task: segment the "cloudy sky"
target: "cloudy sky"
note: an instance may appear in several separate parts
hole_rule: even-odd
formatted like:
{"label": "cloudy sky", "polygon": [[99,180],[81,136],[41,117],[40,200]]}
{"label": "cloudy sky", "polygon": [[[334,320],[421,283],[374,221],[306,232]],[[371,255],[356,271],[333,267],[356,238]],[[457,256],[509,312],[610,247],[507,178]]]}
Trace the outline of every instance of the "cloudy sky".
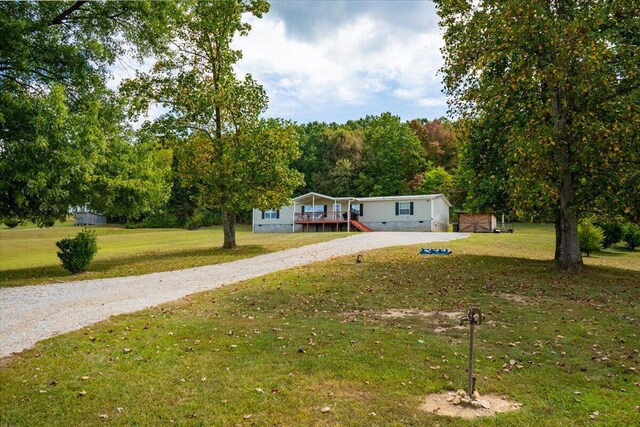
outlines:
{"label": "cloudy sky", "polygon": [[237,39],[234,45],[243,51],[243,58],[236,66],[239,77],[249,72],[265,87],[270,99],[268,116],[288,118],[301,123],[311,121],[339,122],[388,111],[407,119],[422,117],[432,119],[446,114],[446,104],[438,71],[442,64],[440,49],[443,44],[433,3],[427,0],[316,0],[312,1],[292,0],[273,0],[270,12],[261,19],[250,19],[253,28],[249,36]]}
{"label": "cloudy sky", "polygon": [[[438,27],[434,4],[427,0],[271,0],[271,11],[259,19],[248,16],[252,29],[248,36],[235,38],[234,47],[243,51],[243,58],[235,67],[239,78],[250,72],[265,88],[270,100],[267,116],[286,118],[300,123],[319,121],[343,123],[348,120],[389,111],[405,120],[416,118],[432,119],[446,115],[447,108],[438,71],[442,64],[440,49],[443,43]],[[121,61],[112,68],[114,79],[109,85],[115,89],[123,78],[135,78],[135,70],[148,71],[151,65],[149,60],[143,64]],[[159,105],[151,108],[148,117],[154,119],[165,111]]]}

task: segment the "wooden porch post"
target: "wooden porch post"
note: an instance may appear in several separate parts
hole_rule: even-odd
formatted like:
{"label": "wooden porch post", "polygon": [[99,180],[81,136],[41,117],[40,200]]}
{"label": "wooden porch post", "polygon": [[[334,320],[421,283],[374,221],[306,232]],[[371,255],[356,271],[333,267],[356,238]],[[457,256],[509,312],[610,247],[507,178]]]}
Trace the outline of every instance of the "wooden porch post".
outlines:
{"label": "wooden porch post", "polygon": [[295,216],[296,208],[296,204],[295,200],[293,205],[292,222],[292,233],[295,233]]}

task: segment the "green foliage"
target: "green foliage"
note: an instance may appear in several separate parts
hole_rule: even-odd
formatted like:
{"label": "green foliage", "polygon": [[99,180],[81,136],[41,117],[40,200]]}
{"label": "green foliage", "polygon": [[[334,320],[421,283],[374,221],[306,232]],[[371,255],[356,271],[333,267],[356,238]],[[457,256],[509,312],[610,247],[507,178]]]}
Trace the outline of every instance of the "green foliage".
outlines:
{"label": "green foliage", "polygon": [[406,123],[401,122],[400,118],[389,113],[385,113],[380,116],[372,116],[365,118],[366,122],[365,133],[366,142],[363,158],[364,165],[356,183],[359,195],[368,196],[383,196],[405,194],[409,191],[409,182],[424,168],[425,164],[421,155],[422,147],[418,139]]}
{"label": "green foliage", "polygon": [[[113,154],[110,145],[132,143],[122,117],[122,108],[114,95],[106,86],[111,66],[117,58],[125,55],[140,58],[164,50],[179,12],[174,2],[46,2],[24,1],[20,2],[0,2],[0,82],[0,177],[0,217],[30,220],[42,226],[64,219],[69,206],[83,205],[104,188],[95,189],[94,180],[107,156]],[[148,180],[142,179],[142,187]]]}
{"label": "green foliage", "polygon": [[12,219],[6,219],[5,218],[4,223],[8,228],[14,228],[21,224],[21,222],[20,220]]}
{"label": "green foliage", "polygon": [[263,88],[248,74],[241,80],[236,77],[232,66],[241,58],[241,52],[231,48],[233,37],[247,35],[251,27],[243,20],[249,15],[260,17],[270,9],[268,3],[262,0],[241,1],[235,0],[221,0],[213,2],[196,2],[188,5],[174,41],[175,50],[159,57],[152,71],[124,84],[122,89],[131,97],[133,106],[143,110],[152,102],[163,103],[170,111],[157,121],[157,127],[174,136],[181,184],[197,189],[198,206],[213,209],[220,209],[225,231],[224,248],[235,248],[235,217],[240,211],[256,207],[263,209],[279,206],[287,202],[293,190],[303,184],[301,174],[289,167],[299,155],[296,128],[290,123],[277,119],[262,120],[259,115],[266,111],[268,99]]}
{"label": "green foliage", "polygon": [[[445,170],[451,177],[457,164],[457,139],[454,124],[442,119],[432,120],[418,119],[403,123],[389,113],[378,116],[369,116],[340,125],[314,122],[298,126],[302,156],[294,164],[295,168],[304,174],[305,186],[298,188],[296,192],[300,194],[311,191],[338,196],[405,194],[416,191],[425,178],[421,173],[428,164]],[[447,188],[447,195],[454,192],[454,182]]]}
{"label": "green foliage", "polygon": [[448,197],[453,192],[453,177],[442,167],[436,167],[430,169],[420,176],[422,181],[419,186],[415,189],[416,194],[443,194]]}
{"label": "green foliage", "polygon": [[581,251],[586,253],[589,257],[591,252],[601,249],[604,236],[604,232],[589,219],[584,219],[578,226],[578,238]]}
{"label": "green foliage", "polygon": [[408,122],[409,127],[411,128],[421,142],[423,149],[423,156],[425,160],[445,169],[449,171],[453,171],[457,168],[458,156],[458,139],[456,135],[454,124],[443,118],[430,121],[425,119],[415,119]]}
{"label": "green foliage", "polygon": [[166,213],[155,213],[147,216],[139,222],[127,222],[124,227],[128,229],[149,228],[178,228],[179,224],[177,219],[174,214]]}
{"label": "green foliage", "polygon": [[595,224],[600,228],[601,228],[604,234],[604,238],[602,242],[602,247],[606,249],[616,244],[622,240],[624,232],[624,227],[622,222],[616,221],[599,221]]}
{"label": "green foliage", "polygon": [[203,208],[199,208],[194,211],[193,215],[186,220],[184,226],[187,230],[192,230],[204,227],[208,227],[216,225],[221,225],[222,221],[220,213]]}
{"label": "green foliage", "polygon": [[634,250],[635,248],[640,246],[640,225],[630,222],[625,225],[623,231],[623,239],[629,249]]}
{"label": "green foliage", "polygon": [[63,268],[73,274],[75,274],[86,271],[89,267],[91,262],[98,251],[97,239],[94,231],[86,229],[80,232],[73,238],[65,238],[57,242],[56,245],[59,249],[57,255],[61,261]]}
{"label": "green foliage", "polygon": [[[107,148],[105,156],[97,163],[91,186],[92,191],[88,199],[94,209],[109,216],[132,221],[155,212],[165,204],[169,198],[171,186],[170,182],[171,166],[173,154],[171,150],[159,148],[154,137],[143,131],[139,131],[136,135],[130,134],[128,139],[114,139]],[[127,142],[130,138],[134,143]]]}
{"label": "green foliage", "polygon": [[467,150],[471,198],[484,192],[491,195],[483,204],[504,204],[522,215],[554,218],[558,221],[556,259],[560,267],[573,270],[582,268],[577,239],[577,221],[582,212],[589,211],[624,214],[636,217],[639,206],[640,162],[639,138],[640,112],[638,108],[640,63],[637,59],[640,4],[634,0],[588,2],[556,1],[552,7],[547,1],[439,0],[437,6],[445,41],[445,90],[453,101],[453,110],[471,123]]}

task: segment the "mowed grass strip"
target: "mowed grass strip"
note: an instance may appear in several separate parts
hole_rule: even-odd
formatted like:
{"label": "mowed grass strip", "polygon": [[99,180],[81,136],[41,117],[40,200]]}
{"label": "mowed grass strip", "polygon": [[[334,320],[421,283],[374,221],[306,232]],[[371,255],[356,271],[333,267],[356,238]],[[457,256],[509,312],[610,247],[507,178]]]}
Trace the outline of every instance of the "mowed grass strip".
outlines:
{"label": "mowed grass strip", "polygon": [[197,230],[169,229],[127,229],[117,226],[94,226],[89,228],[95,231],[98,237],[99,251],[88,272],[71,275],[60,266],[55,242],[65,237],[74,236],[81,228],[71,226],[67,223],[47,229],[32,227],[20,227],[13,229],[0,229],[0,287],[19,286],[57,282],[137,275],[161,271],[167,271],[227,262],[275,251],[307,245],[346,236],[345,233],[252,234],[250,226],[238,225],[237,232],[238,249],[231,251],[221,249],[223,238],[221,226]]}
{"label": "mowed grass strip", "polygon": [[[639,254],[620,251],[615,267],[591,266],[584,273],[572,276],[557,272],[548,258],[553,248],[553,227],[541,226],[524,229],[513,235],[475,235],[468,239],[435,246],[454,248],[452,256],[420,256],[417,247],[400,247],[366,253],[360,265],[350,256],[273,274],[130,315],[118,316],[85,329],[41,342],[35,348],[4,361],[0,374],[0,425],[99,425],[107,422],[116,425],[348,425],[530,426],[640,425],[640,413],[635,408],[640,402],[639,348],[640,280],[637,270],[621,268],[627,265],[637,269]],[[523,404],[522,410],[472,422],[426,414],[418,409],[427,394],[465,387],[468,344],[467,331],[454,328],[456,321],[441,315],[387,317],[388,310],[464,311],[471,305],[480,305],[488,318],[477,330],[476,365],[479,392],[498,394]]]}

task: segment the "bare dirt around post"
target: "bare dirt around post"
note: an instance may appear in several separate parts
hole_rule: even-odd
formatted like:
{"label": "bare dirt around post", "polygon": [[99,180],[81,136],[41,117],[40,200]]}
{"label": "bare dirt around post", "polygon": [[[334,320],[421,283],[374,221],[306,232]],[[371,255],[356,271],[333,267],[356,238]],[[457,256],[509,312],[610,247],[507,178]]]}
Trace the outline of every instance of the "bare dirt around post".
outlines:
{"label": "bare dirt around post", "polygon": [[427,412],[442,416],[458,417],[468,419],[473,419],[479,417],[493,416],[499,413],[519,410],[522,404],[515,402],[511,402],[504,397],[493,395],[482,395],[481,400],[489,404],[487,408],[483,407],[478,408],[463,404],[454,404],[451,397],[456,394],[450,391],[449,393],[433,394],[428,395],[425,400],[420,409]]}
{"label": "bare dirt around post", "polygon": [[212,289],[275,272],[337,257],[385,247],[446,242],[468,237],[466,233],[384,232],[358,234],[344,238],[227,263],[195,268],[136,276],[0,289],[0,357],[4,357],[32,346],[39,341],[59,334],[75,330],[118,314],[133,312],[181,298],[194,293]]}

